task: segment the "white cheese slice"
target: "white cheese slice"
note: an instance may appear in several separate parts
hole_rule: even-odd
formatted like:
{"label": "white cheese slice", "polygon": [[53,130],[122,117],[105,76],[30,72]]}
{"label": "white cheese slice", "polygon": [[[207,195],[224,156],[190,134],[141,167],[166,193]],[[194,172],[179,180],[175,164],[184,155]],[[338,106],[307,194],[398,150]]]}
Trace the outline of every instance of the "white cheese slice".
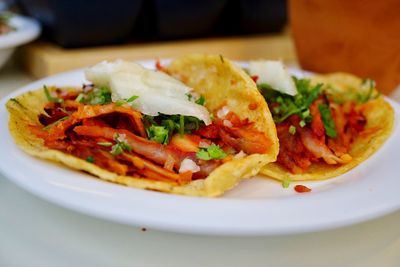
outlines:
{"label": "white cheese slice", "polygon": [[269,85],[274,89],[292,96],[297,94],[296,86],[292,78],[285,65],[281,61],[263,60],[257,61],[250,61],[248,70],[249,70],[250,75],[254,75],[258,76],[257,84],[265,83]]}
{"label": "white cheese slice", "polygon": [[208,111],[205,107],[188,100],[187,95],[192,89],[174,78],[162,72],[147,69],[136,63],[120,60],[112,62],[104,61],[86,70],[85,73],[86,79],[90,81],[97,86],[105,86],[109,87],[112,93],[112,99],[114,102],[121,99],[127,99],[134,95],[139,97],[131,103],[132,107],[147,115],[155,116],[161,113],[169,115],[174,115],[176,114],[195,117],[203,121],[207,125],[211,123],[210,115]]}

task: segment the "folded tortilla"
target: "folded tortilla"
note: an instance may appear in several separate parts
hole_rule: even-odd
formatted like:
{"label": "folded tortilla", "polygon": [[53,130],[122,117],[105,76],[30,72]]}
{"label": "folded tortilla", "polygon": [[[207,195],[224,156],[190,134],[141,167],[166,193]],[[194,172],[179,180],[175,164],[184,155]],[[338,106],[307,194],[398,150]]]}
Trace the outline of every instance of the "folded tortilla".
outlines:
{"label": "folded tortilla", "polygon": [[[371,129],[371,133],[367,135],[358,135],[356,139],[352,142],[348,154],[353,158],[350,162],[345,164],[329,165],[325,163],[312,163],[305,173],[297,174],[292,173],[277,163],[268,163],[260,172],[260,174],[279,180],[303,181],[306,180],[322,180],[338,176],[346,172],[360,164],[364,161],[379,149],[389,137],[392,131],[394,120],[394,111],[390,104],[386,101],[382,95],[377,98],[370,100],[364,104],[363,113],[367,120],[365,130]],[[362,80],[355,76],[345,73],[335,73],[331,74],[314,76],[310,78],[313,84],[322,83],[324,84],[323,90],[325,90],[331,94],[336,98],[343,101],[348,101],[354,98],[355,94],[359,94],[362,90],[360,87]],[[374,89],[374,95],[378,92]]]}
{"label": "folded tortilla", "polygon": [[[216,111],[222,104],[227,103],[230,109],[238,114],[241,119],[247,118],[255,123],[255,128],[264,133],[272,144],[267,153],[263,154],[252,154],[239,159],[234,159],[225,163],[218,167],[205,179],[195,180],[185,185],[174,185],[167,182],[158,181],[128,176],[122,176],[104,169],[77,157],[44,146],[44,141],[31,132],[29,125],[40,125],[38,115],[44,112],[43,107],[48,101],[42,89],[28,92],[8,101],[6,105],[9,112],[9,129],[17,145],[27,153],[33,156],[64,164],[71,168],[87,172],[104,180],[132,187],[192,196],[218,196],[237,185],[242,179],[254,176],[260,171],[261,167],[268,163],[276,160],[278,149],[278,142],[274,125],[268,107],[252,81],[242,70],[226,60],[222,61],[220,57],[195,56],[173,61],[167,69],[175,75],[189,78],[196,92],[202,94],[207,100],[206,107],[212,112]],[[257,110],[251,110],[247,109],[249,103],[257,101]],[[186,63],[190,65],[191,71],[187,71]]]}
{"label": "folded tortilla", "polygon": [[259,92],[254,82],[242,68],[224,57],[220,55],[200,54],[193,54],[174,60],[166,69],[168,73],[177,78],[192,88],[198,93],[204,96],[207,100],[205,105],[209,110],[214,111],[220,109],[224,104],[231,111],[235,113],[242,119],[248,118],[251,122],[255,122],[255,128],[266,135],[271,140],[271,145],[268,149],[267,155],[270,155],[274,162],[279,151],[279,144],[276,133],[276,128],[267,104],[262,96]]}

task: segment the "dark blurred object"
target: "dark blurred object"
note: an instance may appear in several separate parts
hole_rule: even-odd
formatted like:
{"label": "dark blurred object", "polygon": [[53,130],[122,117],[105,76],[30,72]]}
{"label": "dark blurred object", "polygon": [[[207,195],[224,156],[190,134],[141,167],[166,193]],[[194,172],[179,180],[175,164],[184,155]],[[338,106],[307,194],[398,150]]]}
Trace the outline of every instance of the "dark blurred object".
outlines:
{"label": "dark blurred object", "polygon": [[371,78],[377,81],[377,88],[386,94],[390,93],[400,82],[400,0],[375,1],[355,0],[350,1],[340,0],[289,0],[289,18],[299,60],[302,67],[308,70],[323,72],[343,71],[353,73],[364,78]]}
{"label": "dark blurred object", "polygon": [[235,26],[235,20],[238,24],[237,27],[240,32],[244,34],[249,34],[271,32],[277,32],[281,31],[286,22],[287,18],[286,14],[287,6],[286,1],[278,0],[239,0],[237,6],[237,16],[232,18],[233,22],[232,22]]}
{"label": "dark blurred object", "polygon": [[101,45],[119,42],[127,38],[130,33],[132,39],[138,41],[152,41],[227,35],[235,35],[276,32],[282,29],[286,22],[286,0],[224,0],[218,1],[206,0],[196,1],[174,0],[151,0],[145,1],[127,0],[101,1],[89,0],[84,1],[74,0],[18,0],[23,9],[30,15],[40,20],[43,24],[48,38],[65,47],[74,47],[94,45]]}
{"label": "dark blurred object", "polygon": [[215,1],[211,0],[195,1],[173,0],[151,0],[149,1],[144,1],[136,26],[133,32],[133,37],[137,40],[154,41],[201,37],[213,34],[214,28],[228,0]]}
{"label": "dark blurred object", "polygon": [[216,26],[214,32],[219,35],[238,35],[255,34],[277,32],[281,31],[286,24],[287,18],[287,4],[286,0],[228,0]]}
{"label": "dark blurred object", "polygon": [[158,33],[157,37],[162,39],[166,38],[171,39],[178,38],[197,37],[209,34],[213,29],[227,1],[225,0],[216,1],[212,0],[192,1],[176,0],[154,0]]}
{"label": "dark blurred object", "polygon": [[44,30],[44,35],[64,47],[78,47],[96,45],[103,45],[117,43],[126,40],[129,36],[141,7],[142,0],[118,0],[114,1],[106,0],[18,0],[20,6],[23,11],[29,15],[37,19],[42,23]]}

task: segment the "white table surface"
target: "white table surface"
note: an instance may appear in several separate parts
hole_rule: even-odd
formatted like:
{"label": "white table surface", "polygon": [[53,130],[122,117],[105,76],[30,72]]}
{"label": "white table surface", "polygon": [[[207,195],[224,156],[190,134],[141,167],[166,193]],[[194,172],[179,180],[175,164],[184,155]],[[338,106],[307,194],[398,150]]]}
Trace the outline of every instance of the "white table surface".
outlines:
{"label": "white table surface", "polygon": [[[143,231],[139,228],[109,222],[73,212],[40,199],[10,183],[4,176],[0,174],[0,267],[19,266],[94,266],[98,267],[107,266],[251,266],[298,267],[307,266],[340,267],[344,266],[361,267],[400,267],[400,211],[375,220],[339,229],[307,234],[284,236],[242,238],[244,237],[220,237],[177,234],[149,229]],[[33,80],[15,68],[12,64],[8,64],[5,69],[0,70],[0,97]],[[400,100],[400,92],[394,97]]]}

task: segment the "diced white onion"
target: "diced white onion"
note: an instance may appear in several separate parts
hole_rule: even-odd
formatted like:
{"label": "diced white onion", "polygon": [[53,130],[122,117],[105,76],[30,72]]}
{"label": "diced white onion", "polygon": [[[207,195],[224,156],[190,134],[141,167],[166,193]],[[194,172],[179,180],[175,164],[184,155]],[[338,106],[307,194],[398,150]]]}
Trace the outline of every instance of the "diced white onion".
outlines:
{"label": "diced white onion", "polygon": [[227,127],[232,127],[233,126],[231,122],[231,121],[224,119],[223,121],[223,125]]}
{"label": "diced white onion", "polygon": [[240,159],[246,156],[247,156],[247,154],[241,150],[241,151],[233,156],[234,159]]}
{"label": "diced white onion", "polygon": [[202,141],[199,142],[199,147],[202,148],[206,148],[210,146],[210,144],[206,142]]}
{"label": "diced white onion", "polygon": [[126,136],[126,134],[119,134],[117,139],[115,139],[119,142],[124,143],[128,143]]}
{"label": "diced white onion", "polygon": [[193,173],[200,171],[200,167],[192,160],[187,158],[182,161],[179,169],[179,173],[183,173],[189,171],[191,171]]}
{"label": "diced white onion", "polygon": [[227,106],[223,106],[222,108],[217,111],[217,117],[221,119],[224,118],[225,118],[225,117],[230,111],[228,107]]}

